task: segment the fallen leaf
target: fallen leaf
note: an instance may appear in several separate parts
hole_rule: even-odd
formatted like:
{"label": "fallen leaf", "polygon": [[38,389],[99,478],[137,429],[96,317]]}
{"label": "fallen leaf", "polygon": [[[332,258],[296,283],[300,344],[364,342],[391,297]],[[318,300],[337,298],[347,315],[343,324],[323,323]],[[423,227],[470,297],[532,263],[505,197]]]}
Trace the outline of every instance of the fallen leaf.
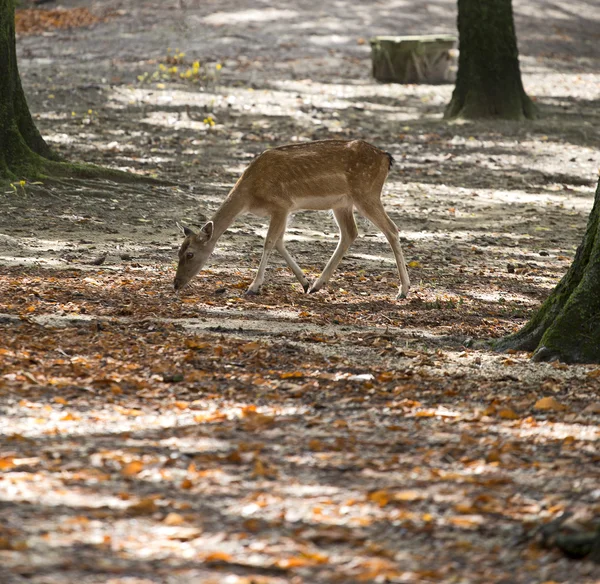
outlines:
{"label": "fallen leaf", "polygon": [[16,466],[14,462],[14,457],[3,457],[1,458],[0,459],[0,471],[4,471],[9,470],[15,467]]}
{"label": "fallen leaf", "polygon": [[424,494],[422,492],[415,490],[402,490],[394,493],[392,498],[396,501],[408,502],[413,501],[421,500],[424,498]]}
{"label": "fallen leaf", "polygon": [[585,413],[600,414],[600,402],[596,402],[589,405],[582,411]]}
{"label": "fallen leaf", "polygon": [[136,460],[137,461],[132,461],[125,465],[121,471],[124,476],[134,476],[138,474],[143,470],[144,466],[143,462]]}
{"label": "fallen leaf", "polygon": [[259,349],[261,345],[257,342],[251,342],[240,346],[239,348],[241,352],[246,353],[254,351]]}
{"label": "fallen leaf", "polygon": [[127,509],[128,514],[133,515],[149,515],[156,512],[157,508],[156,501],[152,498],[145,498],[134,504],[129,506]]}
{"label": "fallen leaf", "polygon": [[484,523],[484,518],[480,515],[472,514],[474,515],[469,515],[453,516],[448,519],[448,523],[449,523],[457,527],[469,529],[475,529]]}
{"label": "fallen leaf", "polygon": [[163,521],[167,525],[172,526],[176,526],[181,525],[186,522],[183,516],[174,512],[172,512],[167,514]]}
{"label": "fallen leaf", "polygon": [[379,490],[368,494],[368,500],[369,500],[377,504],[381,507],[385,506],[389,503],[392,498],[392,496],[389,491],[385,490]]}
{"label": "fallen leaf", "polygon": [[567,407],[560,403],[553,397],[545,397],[538,400],[533,407],[535,410],[556,411],[562,411],[567,409]]}
{"label": "fallen leaf", "polygon": [[213,552],[204,556],[203,560],[206,562],[232,562],[232,556],[224,552]]}
{"label": "fallen leaf", "polygon": [[500,418],[505,419],[512,420],[519,419],[519,415],[510,408],[508,407],[503,407],[503,408],[498,409],[497,414]]}

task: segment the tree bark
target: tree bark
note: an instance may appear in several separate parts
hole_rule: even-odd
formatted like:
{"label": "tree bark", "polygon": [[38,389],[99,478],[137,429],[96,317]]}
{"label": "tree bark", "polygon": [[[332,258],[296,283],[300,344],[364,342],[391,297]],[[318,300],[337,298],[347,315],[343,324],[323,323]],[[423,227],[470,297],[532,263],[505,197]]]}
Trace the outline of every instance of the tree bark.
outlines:
{"label": "tree bark", "polygon": [[15,38],[14,0],[0,0],[0,177],[13,179],[22,176],[31,176],[37,174],[44,160],[58,160],[38,131],[31,116],[22,87],[17,65]]}
{"label": "tree bark", "polygon": [[534,351],[533,359],[539,361],[559,360],[570,363],[600,363],[600,180],[596,189],[594,205],[589,218],[586,231],[571,267],[532,319],[518,332],[499,341],[496,345],[497,350],[511,349]]}
{"label": "tree bark", "polygon": [[452,98],[445,111],[445,118],[464,118],[471,119],[494,118],[518,120],[536,118],[536,108],[524,90],[521,79],[511,0],[458,0],[459,60],[456,85]]}

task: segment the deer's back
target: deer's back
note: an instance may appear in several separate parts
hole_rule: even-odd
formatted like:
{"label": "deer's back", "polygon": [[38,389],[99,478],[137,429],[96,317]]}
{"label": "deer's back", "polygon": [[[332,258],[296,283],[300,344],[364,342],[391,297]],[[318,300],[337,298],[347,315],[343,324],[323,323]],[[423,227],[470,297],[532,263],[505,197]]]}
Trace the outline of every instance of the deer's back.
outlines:
{"label": "deer's back", "polygon": [[251,207],[259,207],[268,212],[272,207],[285,207],[289,209],[329,209],[339,206],[347,206],[349,197],[374,189],[380,190],[387,175],[390,163],[389,154],[363,141],[324,140],[316,142],[297,144],[267,150],[251,163],[244,173],[238,186],[251,200]]}

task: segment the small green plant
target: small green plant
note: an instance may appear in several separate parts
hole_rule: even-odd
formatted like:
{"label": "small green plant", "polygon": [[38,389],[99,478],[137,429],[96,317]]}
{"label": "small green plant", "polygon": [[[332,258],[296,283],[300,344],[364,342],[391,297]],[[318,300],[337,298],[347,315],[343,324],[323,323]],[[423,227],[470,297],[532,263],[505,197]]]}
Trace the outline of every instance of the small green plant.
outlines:
{"label": "small green plant", "polygon": [[25,197],[27,196],[26,189],[25,190],[26,184],[27,184],[25,180],[21,180],[17,183],[10,183],[10,186],[13,190],[15,194],[19,195],[19,194]]}
{"label": "small green plant", "polygon": [[222,68],[222,64],[218,63],[212,67],[197,60],[189,64],[186,62],[185,53],[176,48],[174,52],[168,47],[166,56],[163,63],[159,63],[155,72],[145,72],[137,77],[139,83],[143,85],[147,83],[156,82],[156,87],[160,89],[164,88],[163,81],[171,81],[178,79],[197,84],[207,85],[218,82]]}
{"label": "small green plant", "polygon": [[92,125],[97,122],[98,118],[97,112],[91,109],[87,109],[87,115],[83,117],[82,122],[82,124],[87,125]]}

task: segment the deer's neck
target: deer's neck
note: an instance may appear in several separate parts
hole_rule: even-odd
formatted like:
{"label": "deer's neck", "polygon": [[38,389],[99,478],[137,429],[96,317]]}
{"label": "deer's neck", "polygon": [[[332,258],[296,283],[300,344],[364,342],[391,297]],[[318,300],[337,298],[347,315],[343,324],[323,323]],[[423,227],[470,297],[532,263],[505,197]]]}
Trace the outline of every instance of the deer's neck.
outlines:
{"label": "deer's neck", "polygon": [[233,190],[218,209],[212,219],[214,226],[214,235],[215,241],[224,233],[240,214],[242,214],[246,209],[243,199],[240,195]]}

